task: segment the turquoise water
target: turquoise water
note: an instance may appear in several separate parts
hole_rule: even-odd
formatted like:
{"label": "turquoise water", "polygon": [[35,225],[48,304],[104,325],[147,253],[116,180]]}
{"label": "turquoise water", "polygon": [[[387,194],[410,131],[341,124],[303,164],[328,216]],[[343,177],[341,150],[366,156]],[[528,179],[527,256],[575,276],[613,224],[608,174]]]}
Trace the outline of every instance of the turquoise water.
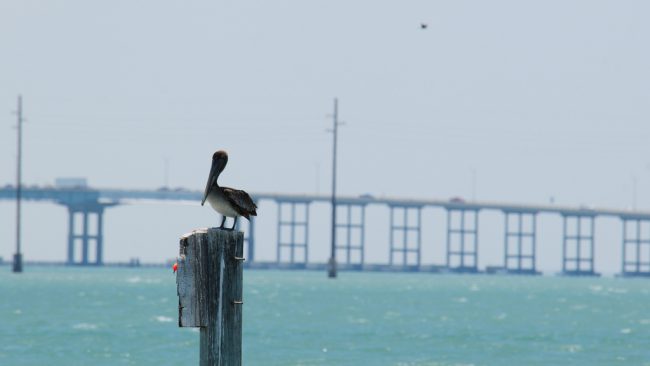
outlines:
{"label": "turquoise water", "polygon": [[[295,271],[244,271],[244,365],[482,365],[650,365],[650,281],[607,278],[572,278],[370,273],[342,273],[338,280],[327,280],[324,273]],[[177,327],[177,303],[175,277],[170,270],[157,269],[63,268],[29,268],[21,275],[10,274],[8,266],[0,269],[0,365],[198,365],[199,334],[196,330]]]}

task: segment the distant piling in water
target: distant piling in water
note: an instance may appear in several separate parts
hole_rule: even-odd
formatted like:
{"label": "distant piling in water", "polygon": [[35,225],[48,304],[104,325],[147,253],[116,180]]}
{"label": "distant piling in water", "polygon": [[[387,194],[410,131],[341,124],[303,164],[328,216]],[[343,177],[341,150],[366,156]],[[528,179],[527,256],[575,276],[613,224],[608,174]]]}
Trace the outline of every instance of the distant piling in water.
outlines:
{"label": "distant piling in water", "polygon": [[243,233],[239,231],[232,231],[214,228],[193,231],[181,237],[176,280],[179,300],[179,327],[200,327],[200,366],[233,365],[237,366],[242,364],[242,342],[243,244]]}

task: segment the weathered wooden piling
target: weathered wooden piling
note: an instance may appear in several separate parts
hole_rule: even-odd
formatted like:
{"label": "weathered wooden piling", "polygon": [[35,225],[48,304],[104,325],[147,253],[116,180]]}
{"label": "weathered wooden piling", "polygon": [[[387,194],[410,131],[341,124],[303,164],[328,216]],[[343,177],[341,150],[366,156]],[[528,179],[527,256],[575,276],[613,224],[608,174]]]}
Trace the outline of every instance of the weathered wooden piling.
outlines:
{"label": "weathered wooden piling", "polygon": [[200,327],[200,366],[222,366],[241,365],[242,336],[243,242],[243,232],[231,231],[215,228],[194,230],[180,238],[180,254],[178,260],[177,285],[179,300],[179,327]]}

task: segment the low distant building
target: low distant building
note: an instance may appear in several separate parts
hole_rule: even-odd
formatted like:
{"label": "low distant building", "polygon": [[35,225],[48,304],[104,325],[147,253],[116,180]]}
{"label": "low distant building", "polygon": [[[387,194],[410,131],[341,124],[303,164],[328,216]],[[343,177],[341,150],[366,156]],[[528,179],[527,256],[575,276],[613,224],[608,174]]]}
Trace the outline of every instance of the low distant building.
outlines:
{"label": "low distant building", "polygon": [[86,178],[56,178],[55,180],[55,184],[56,188],[70,189],[73,188],[79,189],[80,188],[86,188],[88,187]]}

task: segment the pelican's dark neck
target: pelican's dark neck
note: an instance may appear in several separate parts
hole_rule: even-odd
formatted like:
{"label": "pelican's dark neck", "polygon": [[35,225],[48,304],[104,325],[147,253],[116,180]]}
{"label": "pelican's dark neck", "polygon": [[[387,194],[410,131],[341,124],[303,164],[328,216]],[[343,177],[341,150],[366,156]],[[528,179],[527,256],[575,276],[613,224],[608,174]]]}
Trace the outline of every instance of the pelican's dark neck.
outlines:
{"label": "pelican's dark neck", "polygon": [[218,185],[218,180],[220,176],[223,171],[223,166],[221,169],[217,170],[215,175],[214,180],[213,186],[216,188],[220,188],[219,183]]}
{"label": "pelican's dark neck", "polygon": [[212,183],[212,187],[219,188],[218,180],[221,174],[224,170],[227,164],[227,158],[225,159],[217,159],[213,160],[212,168],[213,172]]}
{"label": "pelican's dark neck", "polygon": [[221,172],[217,172],[217,174],[215,176],[213,183],[213,187],[218,188],[219,188],[219,186],[218,182],[219,176]]}

